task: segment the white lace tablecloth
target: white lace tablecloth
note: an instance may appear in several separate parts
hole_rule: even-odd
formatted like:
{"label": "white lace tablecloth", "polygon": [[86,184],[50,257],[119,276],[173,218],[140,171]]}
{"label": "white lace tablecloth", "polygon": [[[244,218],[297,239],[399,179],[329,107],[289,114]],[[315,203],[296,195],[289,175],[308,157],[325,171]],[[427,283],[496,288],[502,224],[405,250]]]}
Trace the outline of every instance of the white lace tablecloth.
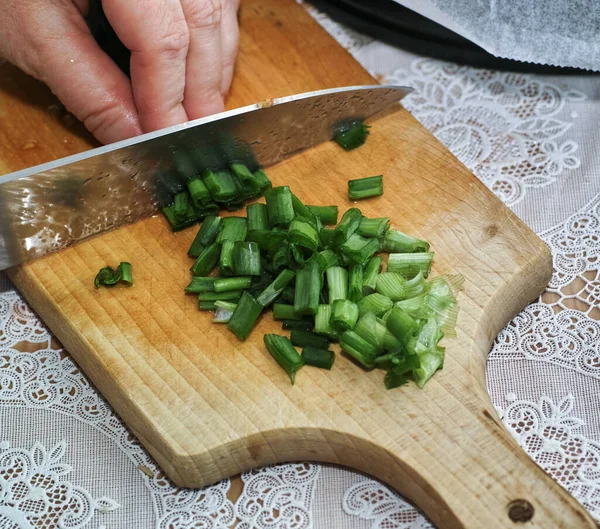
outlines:
{"label": "white lace tablecloth", "polygon": [[[553,252],[555,272],[547,292],[506,327],[497,340],[488,361],[488,390],[507,428],[538,463],[600,520],[600,159],[600,83],[597,77],[556,77],[504,73],[463,67],[411,55],[343,28],[312,10],[312,14],[379,80],[413,86],[416,90],[403,103],[413,114],[548,243]],[[234,503],[228,499],[229,480],[203,490],[180,490],[168,482],[140,445],[2,274],[0,276],[0,529],[51,528],[85,529],[149,528],[172,529],[225,529],[238,522],[237,529],[394,529],[423,529],[432,527],[417,510],[385,486],[364,475],[331,466],[306,463],[279,465],[244,474],[242,496]]]}

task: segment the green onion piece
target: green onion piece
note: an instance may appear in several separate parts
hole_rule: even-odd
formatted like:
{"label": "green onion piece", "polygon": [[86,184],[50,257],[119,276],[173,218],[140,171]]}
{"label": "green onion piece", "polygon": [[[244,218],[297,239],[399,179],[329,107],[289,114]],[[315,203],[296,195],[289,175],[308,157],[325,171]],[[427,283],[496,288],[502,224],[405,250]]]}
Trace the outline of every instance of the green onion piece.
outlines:
{"label": "green onion piece", "polygon": [[349,200],[358,200],[375,196],[383,195],[383,175],[379,175],[349,181],[348,184]]}
{"label": "green onion piece", "polygon": [[399,301],[407,298],[407,280],[400,274],[393,272],[386,272],[379,275],[377,279],[376,291],[381,294],[389,298],[393,301]]}
{"label": "green onion piece", "polygon": [[334,230],[330,243],[333,247],[337,247],[347,241],[354,233],[357,229],[362,219],[362,214],[360,210],[356,208],[351,208],[345,212],[340,222]]}
{"label": "green onion piece", "polygon": [[204,219],[198,232],[188,251],[188,256],[196,258],[199,256],[203,249],[207,247],[214,242],[221,227],[221,217],[213,215],[209,215]]}
{"label": "green onion piece", "polygon": [[274,253],[273,258],[273,267],[276,271],[282,267],[287,267],[291,265],[291,260],[289,244],[284,240],[279,246]]}
{"label": "green onion piece", "polygon": [[268,351],[275,360],[286,372],[289,376],[292,384],[294,384],[296,372],[304,365],[304,361],[291,343],[286,337],[273,334],[264,334],[264,341]]}
{"label": "green onion piece", "polygon": [[287,238],[287,234],[284,232],[278,232],[266,230],[252,230],[248,232],[246,239],[248,241],[255,242],[259,245],[260,249],[268,253],[272,254],[276,252]]}
{"label": "green onion piece", "polygon": [[332,306],[328,304],[320,304],[316,313],[315,318],[314,331],[315,333],[324,335],[332,338],[336,336],[336,333],[331,326],[330,322],[332,311]]}
{"label": "green onion piece", "polygon": [[208,168],[203,175],[203,180],[213,199],[219,202],[227,202],[235,199],[239,192],[238,179],[229,170],[212,171]]}
{"label": "green onion piece", "polygon": [[196,216],[199,221],[211,215],[216,215],[219,211],[219,206],[215,202],[211,202],[207,204],[200,207],[195,208],[196,210]]}
{"label": "green onion piece", "polygon": [[234,269],[233,254],[235,246],[235,242],[226,240],[223,243],[221,247],[219,262],[219,270],[221,276],[232,276],[234,273]]}
{"label": "green onion piece", "polygon": [[294,311],[294,306],[287,304],[281,304],[275,303],[273,306],[273,318],[277,320],[301,320],[303,319],[302,315],[298,314]]}
{"label": "green onion piece", "polygon": [[383,321],[378,319],[386,330],[383,339],[382,346],[383,350],[390,351],[398,351],[403,347],[401,342],[388,330]]}
{"label": "green onion piece", "polygon": [[348,291],[348,299],[356,303],[363,297],[362,291],[363,287],[363,278],[364,270],[362,264],[352,263],[349,268]]}
{"label": "green onion piece", "polygon": [[250,288],[252,280],[252,277],[238,277],[218,278],[214,283],[214,291],[218,293],[223,292],[234,290],[244,290]]}
{"label": "green onion piece", "polygon": [[211,202],[212,198],[208,189],[200,177],[195,177],[188,180],[187,183],[188,190],[191,197],[192,201],[196,208],[200,208],[205,205]]}
{"label": "green onion piece", "polygon": [[387,231],[387,232],[383,240],[383,250],[387,252],[410,253],[428,252],[430,247],[428,242],[414,238],[397,230],[391,229]]}
{"label": "green onion piece", "polygon": [[232,331],[240,340],[245,340],[248,336],[256,323],[262,311],[263,307],[256,299],[247,292],[244,292],[241,297],[233,314],[228,324],[228,329]]}
{"label": "green onion piece", "polygon": [[357,304],[346,299],[338,299],[332,303],[332,313],[330,323],[333,328],[339,332],[342,333],[346,331],[351,330],[355,327],[359,316],[359,310]]}
{"label": "green onion piece", "polygon": [[198,257],[190,269],[195,276],[207,276],[214,267],[219,259],[220,251],[220,245],[215,242],[204,249]]}
{"label": "green onion piece", "polygon": [[339,260],[337,254],[330,249],[326,249],[318,253],[324,258],[325,264],[324,271],[331,267],[339,265]]}
{"label": "green onion piece", "polygon": [[316,348],[328,349],[329,343],[326,337],[310,332],[298,330],[292,330],[290,338],[291,342],[294,346],[303,347],[308,346]]}
{"label": "green onion piece", "polygon": [[406,345],[418,328],[418,322],[397,306],[393,308],[388,317],[386,323],[388,330],[402,343]]}
{"label": "green onion piece", "polygon": [[339,246],[338,251],[350,261],[360,264],[366,264],[369,259],[379,250],[379,241],[376,239],[366,239],[355,233],[356,234],[351,235],[346,242]]}
{"label": "green onion piece", "polygon": [[282,323],[282,330],[298,330],[310,332],[313,331],[314,325],[312,321],[308,320],[284,320]]}
{"label": "green onion piece", "polygon": [[329,302],[330,304],[339,299],[347,299],[348,281],[348,273],[345,268],[338,266],[334,266],[326,270],[326,274],[329,296]]}
{"label": "green onion piece", "polygon": [[363,217],[356,233],[366,238],[383,238],[389,229],[390,223],[390,219],[386,217],[384,218],[369,218]]}
{"label": "green onion piece", "polygon": [[331,206],[313,206],[309,205],[307,207],[315,217],[317,217],[321,221],[323,225],[333,225],[337,224],[338,214],[338,206],[333,205]]}
{"label": "green onion piece", "polygon": [[309,260],[303,268],[298,271],[296,277],[294,306],[294,310],[297,314],[304,315],[312,315],[316,314],[319,302],[319,297],[321,290],[323,281],[322,277],[322,273],[319,268],[317,261]]}
{"label": "green onion piece", "polygon": [[303,248],[295,244],[290,242],[288,247],[290,256],[289,261],[290,266],[297,268],[299,264],[301,266],[305,264],[306,260],[304,255]]}
{"label": "green onion piece", "polygon": [[227,210],[227,211],[232,212],[238,211],[242,209],[243,208],[245,203],[243,199],[243,197],[237,197],[236,199],[226,202],[223,204]]}
{"label": "green onion piece", "polygon": [[332,229],[326,228],[322,228],[319,233],[320,240],[321,242],[321,246],[326,248],[330,246],[333,239],[334,230]]}
{"label": "green onion piece", "polygon": [[303,348],[301,357],[306,365],[329,370],[332,368],[335,359],[335,355],[333,352],[326,349],[321,349],[308,346]]}
{"label": "green onion piece", "polygon": [[382,315],[393,307],[393,303],[391,299],[378,293],[373,293],[362,298],[357,304],[361,316],[368,312],[373,312],[377,317]]}
{"label": "green onion piece", "polygon": [[234,216],[230,217],[222,218],[222,228],[217,237],[216,242],[221,244],[225,241],[237,242],[238,241],[245,241],[248,229],[247,219],[244,217],[237,217]]}
{"label": "green onion piece", "polygon": [[247,206],[246,212],[247,216],[248,226],[248,232],[252,232],[254,230],[268,230],[268,221],[267,208],[266,204],[259,203],[255,203]]}
{"label": "green onion piece", "polygon": [[290,304],[294,305],[293,304],[295,297],[295,286],[288,285],[283,291],[281,295],[281,301]]}
{"label": "green onion piece", "polygon": [[378,353],[385,349],[384,343],[387,330],[386,325],[372,313],[366,313],[359,318],[353,330],[361,337],[376,347]]}
{"label": "green onion piece", "polygon": [[233,312],[237,306],[237,303],[235,303],[228,301],[222,300],[218,300],[214,302],[217,309],[218,308],[222,308],[230,311]]}
{"label": "green onion piece", "polygon": [[413,297],[399,301],[394,305],[397,306],[407,313],[412,317],[416,319],[421,319],[425,318],[429,316],[429,307],[424,304],[425,299],[425,295],[423,294],[418,296]]}
{"label": "green onion piece", "polygon": [[363,295],[367,295],[373,293],[376,287],[378,275],[379,275],[383,259],[379,257],[373,257],[364,265],[363,282]]}
{"label": "green onion piece", "polygon": [[189,284],[185,289],[185,292],[190,293],[194,293],[198,294],[202,292],[210,292],[214,291],[214,283],[217,278],[212,277],[208,277],[194,276]]}
{"label": "green onion piece", "polygon": [[248,169],[246,165],[240,162],[234,162],[229,165],[231,170],[242,183],[244,189],[248,195],[256,195],[260,192],[261,188],[261,183],[257,180],[252,172]]}
{"label": "green onion piece", "polygon": [[425,384],[433,375],[437,370],[442,369],[444,360],[444,348],[440,347],[436,347],[434,351],[423,354],[418,356],[420,365],[421,366],[413,371],[413,377],[419,388],[423,388]]}
{"label": "green onion piece", "polygon": [[316,252],[319,242],[319,238],[318,233],[314,225],[309,221],[302,217],[296,217],[291,222],[289,226],[288,237],[289,242],[298,246],[304,247],[313,252]]}
{"label": "green onion piece", "polygon": [[314,252],[308,261],[314,261],[316,262],[320,272],[322,273],[326,270],[328,262],[327,261],[326,257],[325,257],[319,252]]}
{"label": "green onion piece", "polygon": [[287,226],[293,219],[295,215],[292,198],[292,194],[288,186],[279,186],[271,189],[265,193],[266,204],[268,209],[268,215],[270,226]]}
{"label": "green onion piece", "polygon": [[310,221],[314,225],[316,222],[316,217],[308,207],[292,192],[292,200],[294,211],[297,217],[302,217]]}
{"label": "green onion piece", "polygon": [[216,304],[215,306],[215,301],[199,301],[198,306],[199,310],[205,311],[205,310],[209,311],[213,311],[217,309]]}
{"label": "green onion piece", "polygon": [[262,169],[258,169],[258,170],[254,172],[254,176],[255,180],[259,183],[261,192],[263,192],[271,188],[272,186],[271,182],[266,174]]}
{"label": "green onion piece", "polygon": [[393,253],[389,254],[387,265],[387,271],[401,274],[408,279],[410,279],[417,275],[419,271],[423,273],[424,277],[427,278],[431,270],[432,260],[434,256],[434,252],[422,252],[420,253]]}
{"label": "green onion piece", "polygon": [[430,314],[434,314],[438,323],[440,329],[446,336],[455,336],[456,332],[455,328],[458,314],[458,307],[456,297],[454,291],[458,290],[462,284],[463,280],[462,276],[439,276],[428,282],[427,289],[427,293],[423,298],[423,304],[422,313]]}
{"label": "green onion piece", "polygon": [[356,148],[364,144],[369,133],[369,126],[365,125],[363,121],[359,120],[355,120],[338,128],[334,133],[333,139],[345,150],[348,151]]}
{"label": "green onion piece", "polygon": [[186,217],[187,219],[188,201],[189,195],[187,191],[179,193],[174,197],[174,214],[176,219],[180,222],[185,221]]}
{"label": "green onion piece", "polygon": [[216,311],[213,319],[213,323],[228,323],[233,315],[233,310],[216,306],[217,301],[215,303]]}
{"label": "green onion piece", "polygon": [[201,292],[199,295],[199,301],[228,301],[237,302],[240,298],[242,294],[241,290],[236,291],[229,291],[217,293],[218,292]]}
{"label": "green onion piece", "polygon": [[264,289],[256,299],[264,307],[270,305],[283,291],[294,278],[295,276],[295,272],[285,268],[267,288]]}
{"label": "green onion piece", "polygon": [[163,213],[169,222],[173,231],[176,232],[192,226],[198,222],[198,215],[192,203],[188,201],[186,218],[180,221],[175,215],[175,205],[174,203],[161,209]]}
{"label": "green onion piece", "polygon": [[384,382],[386,389],[391,389],[406,384],[410,375],[414,376],[415,371],[419,369],[421,364],[418,356],[413,354],[399,354],[391,355],[391,367],[386,374],[384,378]]}
{"label": "green onion piece", "polygon": [[377,351],[376,347],[353,331],[347,331],[341,336],[340,343],[340,347],[366,368],[371,368],[375,366],[375,359],[377,356]]}
{"label": "green onion piece", "polygon": [[234,244],[233,257],[234,271],[235,275],[239,275],[243,276],[247,275],[252,276],[259,276],[261,272],[261,268],[260,249],[258,243],[243,241],[239,241]]}
{"label": "green onion piece", "polygon": [[101,287],[99,286],[111,287],[120,282],[122,282],[130,286],[132,285],[132,270],[130,262],[121,262],[115,270],[108,266],[101,269],[96,276],[94,280],[95,289]]}
{"label": "green onion piece", "polygon": [[423,274],[419,271],[417,275],[412,279],[407,281],[405,286],[406,292],[406,298],[409,298],[417,296],[424,292],[425,286],[425,280]]}

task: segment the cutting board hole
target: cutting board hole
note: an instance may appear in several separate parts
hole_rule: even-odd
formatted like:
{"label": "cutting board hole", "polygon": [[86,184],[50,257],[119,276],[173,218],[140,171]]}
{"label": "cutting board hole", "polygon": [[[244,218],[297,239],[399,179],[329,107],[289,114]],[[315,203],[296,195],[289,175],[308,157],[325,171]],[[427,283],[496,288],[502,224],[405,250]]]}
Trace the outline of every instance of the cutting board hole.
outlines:
{"label": "cutting board hole", "polygon": [[533,518],[534,514],[534,508],[530,502],[526,500],[522,499],[517,499],[510,502],[508,506],[508,515],[511,521],[518,523],[524,523],[529,521]]}

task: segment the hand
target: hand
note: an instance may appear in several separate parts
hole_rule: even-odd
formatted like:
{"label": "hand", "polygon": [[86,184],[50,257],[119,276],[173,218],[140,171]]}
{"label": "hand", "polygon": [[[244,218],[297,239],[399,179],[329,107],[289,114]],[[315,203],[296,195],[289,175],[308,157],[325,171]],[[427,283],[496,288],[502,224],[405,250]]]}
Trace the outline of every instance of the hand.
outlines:
{"label": "hand", "polygon": [[224,109],[223,99],[231,83],[238,42],[237,10],[240,0],[102,0],[105,14],[120,40],[131,52],[131,82],[95,42],[85,22],[89,0],[0,0],[0,55],[34,77],[46,83],[67,108],[104,144],[219,112]]}

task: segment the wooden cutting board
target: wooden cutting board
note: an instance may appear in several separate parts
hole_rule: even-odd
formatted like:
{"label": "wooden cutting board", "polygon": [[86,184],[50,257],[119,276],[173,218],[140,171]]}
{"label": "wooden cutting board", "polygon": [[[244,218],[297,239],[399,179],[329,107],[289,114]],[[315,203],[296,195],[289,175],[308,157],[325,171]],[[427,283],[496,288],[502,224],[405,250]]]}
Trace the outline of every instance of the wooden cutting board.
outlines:
{"label": "wooden cutting board", "polygon": [[[253,467],[292,460],[319,460],[350,466],[374,475],[417,503],[439,527],[478,529],[506,528],[518,524],[533,528],[591,528],[595,525],[579,504],[535,465],[505,431],[490,402],[485,387],[485,359],[496,334],[526,303],[538,297],[551,276],[551,259],[546,246],[403,108],[375,122],[367,145],[349,154],[330,142],[272,167],[268,172],[275,184],[289,184],[306,203],[351,205],[346,198],[346,180],[382,172],[385,176],[385,196],[359,204],[366,216],[391,216],[394,227],[431,241],[436,254],[434,273],[461,273],[467,279],[460,300],[458,339],[447,340],[447,364],[422,391],[412,385],[386,392],[381,371],[366,372],[340,354],[331,373],[304,367],[293,385],[266,352],[261,335],[281,328],[266,316],[247,342],[240,343],[222,326],[210,324],[211,314],[197,312],[196,299],[182,294],[189,279],[187,250],[195,229],[173,235],[162,217],[152,218],[87,241],[8,272],[20,290],[173,481],[184,486],[202,486]],[[370,83],[374,80],[292,0],[247,0],[242,4],[239,65],[228,106],[233,108],[271,97],[330,87]],[[0,81],[0,159],[6,172],[89,148],[90,142],[77,125],[71,130],[47,108],[53,101],[47,91],[5,64]],[[94,290],[93,279],[99,268],[125,259],[133,264],[135,287]]]}

